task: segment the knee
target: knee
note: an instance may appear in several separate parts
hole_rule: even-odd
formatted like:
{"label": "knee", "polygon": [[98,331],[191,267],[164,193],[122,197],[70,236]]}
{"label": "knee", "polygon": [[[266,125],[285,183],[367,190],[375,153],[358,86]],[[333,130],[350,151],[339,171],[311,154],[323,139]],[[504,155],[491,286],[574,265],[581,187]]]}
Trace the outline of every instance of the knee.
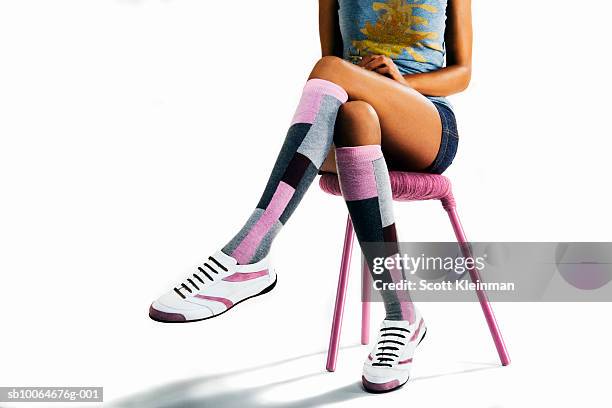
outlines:
{"label": "knee", "polygon": [[378,125],[378,116],[374,108],[368,103],[364,101],[351,101],[342,105],[339,110],[338,116],[340,120],[347,122],[358,122],[371,125]]}
{"label": "knee", "polygon": [[334,141],[337,146],[355,146],[376,144],[380,144],[381,140],[381,135],[379,119],[375,110],[369,103],[362,101],[351,101],[343,104],[338,113],[334,135]]}
{"label": "knee", "polygon": [[325,56],[320,59],[317,62],[314,66],[310,76],[311,79],[316,78],[329,80],[333,80],[339,73],[344,67],[347,62],[340,58],[335,56]]}

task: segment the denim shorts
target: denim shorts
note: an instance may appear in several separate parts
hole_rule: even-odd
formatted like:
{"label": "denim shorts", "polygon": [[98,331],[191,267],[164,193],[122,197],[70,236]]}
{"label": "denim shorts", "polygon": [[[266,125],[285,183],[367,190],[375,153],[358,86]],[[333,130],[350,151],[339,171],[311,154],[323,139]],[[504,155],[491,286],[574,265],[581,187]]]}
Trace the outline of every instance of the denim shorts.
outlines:
{"label": "denim shorts", "polygon": [[442,133],[440,145],[437,155],[433,163],[424,170],[426,173],[441,174],[450,166],[457,152],[459,138],[455,116],[451,108],[446,105],[435,100],[432,100],[440,115],[442,126]]}

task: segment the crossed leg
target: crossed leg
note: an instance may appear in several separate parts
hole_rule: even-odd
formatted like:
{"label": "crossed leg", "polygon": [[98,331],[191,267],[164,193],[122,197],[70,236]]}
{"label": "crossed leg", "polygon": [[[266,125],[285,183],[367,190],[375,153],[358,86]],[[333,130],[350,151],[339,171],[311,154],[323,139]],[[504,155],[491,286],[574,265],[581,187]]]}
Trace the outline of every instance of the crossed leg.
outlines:
{"label": "crossed leg", "polygon": [[[387,163],[392,169],[420,171],[430,165],[436,156],[441,136],[441,124],[436,107],[419,93],[392,80],[334,57],[325,57],[316,63],[306,84],[286,137],[260,200],[246,223],[228,243],[193,274],[155,302],[151,311],[153,319],[165,321],[176,319],[188,321],[211,317],[224,312],[240,301],[271,289],[275,281],[274,269],[270,267],[269,251],[276,236],[292,215],[322,166],[335,141],[337,164],[323,169],[336,171],[360,242],[398,242],[393,217],[391,192]],[[409,301],[394,296],[385,299],[388,320],[415,322],[414,309]],[[396,281],[401,271],[389,271],[384,279]],[[220,270],[234,273],[219,279]]]}

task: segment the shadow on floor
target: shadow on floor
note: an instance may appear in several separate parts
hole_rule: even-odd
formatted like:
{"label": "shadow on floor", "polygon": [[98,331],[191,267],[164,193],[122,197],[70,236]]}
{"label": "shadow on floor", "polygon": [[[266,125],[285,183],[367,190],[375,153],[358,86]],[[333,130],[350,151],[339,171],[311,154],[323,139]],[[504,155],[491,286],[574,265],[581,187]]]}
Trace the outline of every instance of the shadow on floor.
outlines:
{"label": "shadow on floor", "polygon": [[[363,390],[360,381],[343,386],[333,390],[294,401],[275,402],[263,401],[261,396],[276,387],[323,375],[328,372],[322,370],[278,381],[256,386],[230,390],[216,389],[214,383],[231,382],[232,378],[242,374],[279,366],[296,361],[323,354],[327,351],[321,351],[244,369],[213,375],[205,376],[174,382],[129,396],[108,405],[117,408],[229,408],[279,407],[288,408],[306,408],[322,406],[372,396]],[[471,363],[478,367],[423,377],[415,377],[410,381],[418,381],[496,368],[499,366],[486,363]],[[197,395],[196,391],[208,389],[207,395]],[[359,347],[359,344],[342,348],[347,349]]]}
{"label": "shadow on floor", "polygon": [[414,382],[418,381],[434,379],[463,374],[467,374],[469,373],[495,369],[503,367],[498,364],[484,363],[470,362],[466,364],[472,364],[478,366],[478,367],[471,368],[449,372],[431,375],[414,377],[410,378],[410,382]]}

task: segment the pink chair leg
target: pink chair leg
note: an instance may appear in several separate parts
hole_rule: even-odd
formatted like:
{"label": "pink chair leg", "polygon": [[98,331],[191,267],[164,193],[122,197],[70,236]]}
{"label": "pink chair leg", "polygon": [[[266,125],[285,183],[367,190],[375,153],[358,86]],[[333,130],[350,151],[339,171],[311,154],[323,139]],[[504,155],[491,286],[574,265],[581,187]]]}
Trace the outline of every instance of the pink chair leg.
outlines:
{"label": "pink chair leg", "polygon": [[362,271],[362,312],[361,335],[361,344],[366,346],[369,342],[370,328],[370,285],[371,279],[369,269],[366,262],[363,262]]}
{"label": "pink chair leg", "polygon": [[347,220],[345,236],[341,264],[334,312],[328,352],[326,369],[331,372],[335,371],[341,330],[344,307],[352,252],[354,238],[354,234],[352,222],[349,215]]}
{"label": "pink chair leg", "polygon": [[[510,358],[495,317],[486,293],[484,290],[477,290],[477,295],[496,348],[502,365],[506,366],[510,364]],[[448,213],[452,226],[464,257],[471,257],[472,253],[454,205],[446,205],[443,200],[444,207]],[[469,271],[472,282],[480,281],[480,276],[476,268]]]}

